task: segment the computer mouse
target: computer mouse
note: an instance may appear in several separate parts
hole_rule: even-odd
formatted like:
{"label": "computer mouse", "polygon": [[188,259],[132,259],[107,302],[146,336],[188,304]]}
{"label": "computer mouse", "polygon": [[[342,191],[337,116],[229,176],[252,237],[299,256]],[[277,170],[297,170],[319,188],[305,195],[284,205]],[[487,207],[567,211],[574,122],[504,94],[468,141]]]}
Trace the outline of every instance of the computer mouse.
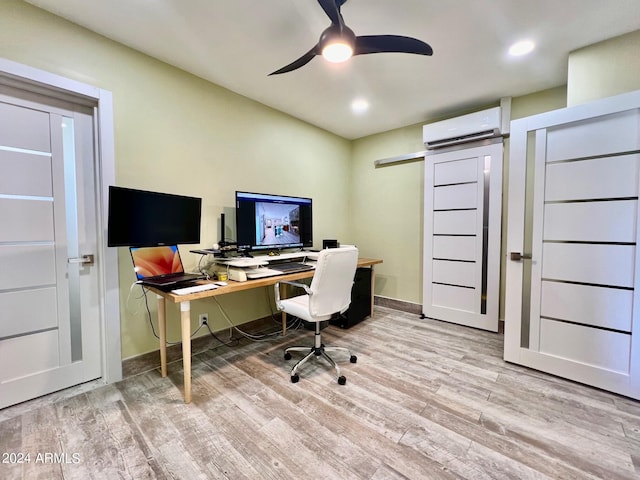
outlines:
{"label": "computer mouse", "polygon": [[224,281],[216,281],[215,284],[220,286],[224,286],[228,285],[228,283]]}

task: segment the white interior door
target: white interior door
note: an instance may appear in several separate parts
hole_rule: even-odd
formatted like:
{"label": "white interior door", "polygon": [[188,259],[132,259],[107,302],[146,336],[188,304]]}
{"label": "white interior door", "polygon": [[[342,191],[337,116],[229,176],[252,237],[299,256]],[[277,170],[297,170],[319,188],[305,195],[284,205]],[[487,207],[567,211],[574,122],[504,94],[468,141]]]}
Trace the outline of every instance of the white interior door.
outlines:
{"label": "white interior door", "polygon": [[499,294],[503,144],[499,142],[442,153],[430,154],[425,157],[424,257],[423,280],[423,316],[497,332],[499,321]]}
{"label": "white interior door", "polygon": [[509,193],[509,228],[508,251],[514,252],[507,268],[505,335],[505,359],[640,399],[640,336],[633,334],[640,326],[638,318],[640,275],[636,274],[640,265],[640,257],[637,246],[639,228],[640,154],[640,94],[554,112],[513,122]]}
{"label": "white interior door", "polygon": [[69,105],[2,86],[0,96],[0,408],[100,377],[101,373],[101,356],[98,269],[89,262],[82,263],[82,255],[97,253],[94,159],[94,129],[92,109]]}

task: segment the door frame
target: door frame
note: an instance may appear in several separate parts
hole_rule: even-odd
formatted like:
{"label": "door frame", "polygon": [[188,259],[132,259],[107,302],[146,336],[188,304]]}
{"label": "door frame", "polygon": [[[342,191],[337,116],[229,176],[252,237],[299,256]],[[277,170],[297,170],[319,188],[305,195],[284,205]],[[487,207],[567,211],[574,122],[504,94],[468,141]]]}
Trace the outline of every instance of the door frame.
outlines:
{"label": "door frame", "polygon": [[2,58],[0,58],[0,84],[6,85],[83,105],[90,106],[94,108],[95,136],[97,142],[95,149],[95,172],[97,223],[97,262],[99,281],[101,350],[101,364],[102,380],[106,383],[112,383],[122,379],[122,369],[119,302],[120,304],[117,252],[117,248],[108,248],[106,240],[107,224],[108,186],[115,183],[114,126],[112,92]]}

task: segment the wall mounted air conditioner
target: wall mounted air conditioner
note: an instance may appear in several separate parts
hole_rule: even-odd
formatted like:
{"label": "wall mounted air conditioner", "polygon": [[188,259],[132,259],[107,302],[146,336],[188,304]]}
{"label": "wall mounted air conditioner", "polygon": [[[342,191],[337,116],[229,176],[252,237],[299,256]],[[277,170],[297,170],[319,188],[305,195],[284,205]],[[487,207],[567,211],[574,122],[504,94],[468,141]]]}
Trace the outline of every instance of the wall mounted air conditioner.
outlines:
{"label": "wall mounted air conditioner", "polygon": [[493,108],[438,122],[431,123],[423,126],[423,140],[427,149],[433,149],[490,138],[501,136],[501,107],[495,107]]}

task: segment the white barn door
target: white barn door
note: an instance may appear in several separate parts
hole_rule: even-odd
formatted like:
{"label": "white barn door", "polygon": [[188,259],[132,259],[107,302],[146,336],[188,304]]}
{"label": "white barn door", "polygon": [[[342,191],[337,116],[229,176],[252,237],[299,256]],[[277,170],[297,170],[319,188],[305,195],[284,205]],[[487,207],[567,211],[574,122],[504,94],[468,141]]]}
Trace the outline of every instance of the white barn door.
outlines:
{"label": "white barn door", "polygon": [[638,252],[640,173],[640,92],[512,122],[509,197],[509,226],[507,280],[504,359],[636,398],[640,398],[640,295],[640,256]]}
{"label": "white barn door", "polygon": [[83,255],[97,253],[96,238],[97,234],[95,196],[93,110],[6,87],[0,87],[0,408],[100,377],[101,373],[100,319],[97,269],[90,260],[83,262]]}
{"label": "white barn door", "polygon": [[492,331],[498,331],[499,321],[499,296],[503,146],[501,142],[442,153],[428,154],[425,158],[424,248],[423,285],[423,316]]}

